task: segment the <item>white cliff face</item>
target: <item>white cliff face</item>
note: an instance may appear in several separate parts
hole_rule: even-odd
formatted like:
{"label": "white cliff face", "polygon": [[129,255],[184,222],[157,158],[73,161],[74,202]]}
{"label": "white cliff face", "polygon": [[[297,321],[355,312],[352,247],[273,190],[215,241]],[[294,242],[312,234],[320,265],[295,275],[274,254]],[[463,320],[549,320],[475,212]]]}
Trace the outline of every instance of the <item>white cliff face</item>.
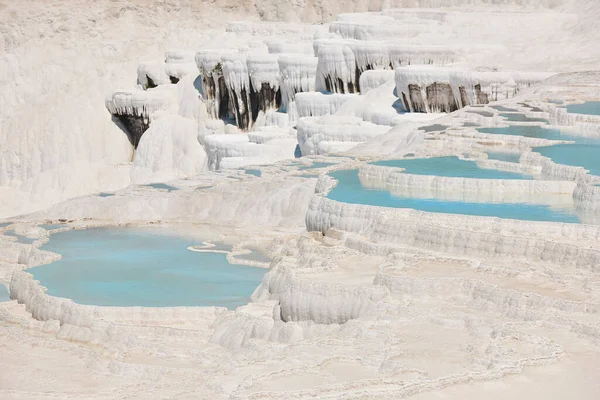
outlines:
{"label": "white cliff face", "polygon": [[[72,2],[0,2],[0,334],[1,398],[230,398],[235,399],[328,398],[595,399],[599,349],[600,178],[582,167],[558,164],[533,148],[600,139],[600,116],[568,113],[564,105],[598,99],[600,76],[596,72],[568,73],[600,68],[596,35],[600,10],[593,0],[472,0],[285,2],[249,0],[234,2],[97,1],[83,6]],[[239,264],[252,248],[273,260],[248,262],[269,270],[247,304],[232,311],[221,307],[105,307],[81,304],[54,296],[35,279],[35,269],[63,257],[42,248],[60,230],[148,225],[203,232],[233,246],[226,259]],[[327,195],[338,183],[329,172],[357,168],[361,185],[394,196],[480,203],[542,203],[552,212],[567,209],[578,222],[559,223],[422,212],[405,208],[376,207],[328,199]],[[385,158],[426,158],[457,155],[484,168],[531,174],[532,180],[476,179],[418,175],[369,163]],[[526,136],[487,133],[477,128],[503,127],[518,126]],[[552,130],[552,141],[543,137],[545,131],[526,131],[543,126]],[[171,189],[144,185],[167,181]],[[210,243],[198,243],[197,252],[212,248]]]}

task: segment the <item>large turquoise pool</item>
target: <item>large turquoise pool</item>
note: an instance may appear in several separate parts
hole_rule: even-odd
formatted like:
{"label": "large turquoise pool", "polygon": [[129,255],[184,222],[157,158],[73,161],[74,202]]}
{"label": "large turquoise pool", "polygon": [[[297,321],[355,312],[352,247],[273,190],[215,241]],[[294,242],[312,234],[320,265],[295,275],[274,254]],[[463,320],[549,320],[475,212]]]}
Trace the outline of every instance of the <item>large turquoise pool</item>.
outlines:
{"label": "large turquoise pool", "polygon": [[490,169],[481,168],[473,161],[460,159],[454,156],[443,157],[412,159],[386,160],[374,162],[371,164],[382,166],[395,167],[404,168],[406,173],[420,175],[434,175],[448,177],[456,177],[486,179],[534,179],[529,175]]}
{"label": "large turquoise pool", "polygon": [[600,115],[600,101],[589,101],[584,103],[578,104],[571,104],[566,106],[567,112],[572,113],[584,114],[591,115]]}
{"label": "large turquoise pool", "polygon": [[379,190],[370,190],[363,187],[358,176],[358,170],[341,170],[330,173],[339,183],[334,187],[327,197],[334,200],[346,203],[398,208],[408,208],[430,212],[496,217],[513,219],[537,221],[547,221],[577,223],[581,221],[570,209],[554,209],[546,205],[518,203],[475,203],[406,197],[397,197],[387,191]]}
{"label": "large turquoise pool", "polygon": [[556,163],[565,165],[582,167],[590,171],[590,174],[595,175],[600,175],[600,145],[580,144],[561,144],[559,145],[533,148],[533,151],[537,152],[549,158]]}
{"label": "large turquoise pool", "polygon": [[249,297],[261,281],[266,269],[247,266],[232,265],[227,262],[226,254],[188,251],[187,247],[200,244],[198,240],[179,235],[163,227],[149,228],[95,228],[84,230],[74,230],[53,234],[42,249],[62,254],[63,258],[50,264],[27,270],[48,289],[48,295],[69,298],[80,304],[108,306],[139,306],[156,307],[179,306],[222,306],[232,309],[249,302]]}
{"label": "large turquoise pool", "polygon": [[600,139],[573,135],[568,134],[556,129],[545,128],[541,126],[523,126],[511,125],[506,127],[478,128],[477,130],[483,133],[508,135],[515,136],[522,136],[534,138],[538,138],[552,140],[558,140],[571,141],[580,144],[600,145]]}

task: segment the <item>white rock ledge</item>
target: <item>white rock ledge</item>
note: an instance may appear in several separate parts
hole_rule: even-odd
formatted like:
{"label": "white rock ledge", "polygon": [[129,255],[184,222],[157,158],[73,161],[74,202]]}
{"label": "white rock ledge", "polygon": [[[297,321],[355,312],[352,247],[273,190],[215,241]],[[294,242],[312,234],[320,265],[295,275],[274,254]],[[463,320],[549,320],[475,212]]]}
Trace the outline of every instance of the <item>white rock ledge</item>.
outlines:
{"label": "white rock ledge", "polygon": [[390,167],[367,164],[359,168],[359,179],[365,188],[384,190],[396,195],[423,198],[433,198],[447,200],[471,202],[523,202],[539,204],[541,198],[549,204],[563,203],[571,199],[577,183],[570,181],[554,181],[503,179],[482,179],[411,174],[402,172],[401,168]]}

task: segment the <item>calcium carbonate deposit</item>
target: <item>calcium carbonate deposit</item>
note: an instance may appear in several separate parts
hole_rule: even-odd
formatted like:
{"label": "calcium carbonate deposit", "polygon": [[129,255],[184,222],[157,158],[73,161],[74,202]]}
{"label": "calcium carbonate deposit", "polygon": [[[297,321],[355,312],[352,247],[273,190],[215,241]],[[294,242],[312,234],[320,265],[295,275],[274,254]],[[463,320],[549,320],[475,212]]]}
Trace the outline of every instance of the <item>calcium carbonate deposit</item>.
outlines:
{"label": "calcium carbonate deposit", "polygon": [[600,396],[600,8],[597,0],[388,0],[353,1],[197,0],[0,0],[0,399],[456,399],[597,400]]}

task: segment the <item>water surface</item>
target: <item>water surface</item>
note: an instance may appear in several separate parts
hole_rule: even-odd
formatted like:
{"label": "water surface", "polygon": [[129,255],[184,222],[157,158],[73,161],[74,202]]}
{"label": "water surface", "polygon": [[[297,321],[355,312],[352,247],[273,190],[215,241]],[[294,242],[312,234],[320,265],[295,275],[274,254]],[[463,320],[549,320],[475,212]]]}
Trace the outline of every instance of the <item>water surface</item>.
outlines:
{"label": "water surface", "polygon": [[533,151],[537,152],[551,159],[554,163],[582,167],[588,170],[593,175],[600,175],[600,145],[580,144],[560,144],[558,145],[533,148]]}
{"label": "water surface", "polygon": [[388,160],[374,162],[371,164],[383,166],[405,168],[406,173],[421,175],[434,175],[448,177],[455,177],[485,179],[534,179],[529,175],[492,169],[481,168],[473,161],[460,159],[455,156],[449,156],[447,157],[424,158],[414,159]]}
{"label": "water surface", "polygon": [[590,101],[580,104],[570,104],[566,106],[567,112],[572,113],[591,115],[600,115],[600,101]]}
{"label": "water surface", "polygon": [[409,197],[398,197],[385,190],[370,190],[363,187],[358,176],[358,170],[339,170],[329,174],[339,182],[326,197],[334,200],[346,203],[398,208],[407,208],[429,212],[496,217],[522,220],[564,222],[569,223],[580,223],[579,219],[569,207],[564,209],[558,208],[554,209],[549,206],[541,204],[513,203],[474,203],[433,199],[425,199]]}
{"label": "water surface", "polygon": [[217,253],[188,251],[187,247],[200,244],[200,241],[181,236],[167,228],[118,228],[93,228],[85,230],[74,230],[52,234],[50,240],[41,248],[63,255],[62,259],[53,263],[27,270],[47,288],[50,295],[73,299],[76,303],[106,306],[141,306],[156,307],[179,306],[223,306],[232,309],[249,302],[249,298],[267,270],[263,268],[228,264],[225,254]]}

